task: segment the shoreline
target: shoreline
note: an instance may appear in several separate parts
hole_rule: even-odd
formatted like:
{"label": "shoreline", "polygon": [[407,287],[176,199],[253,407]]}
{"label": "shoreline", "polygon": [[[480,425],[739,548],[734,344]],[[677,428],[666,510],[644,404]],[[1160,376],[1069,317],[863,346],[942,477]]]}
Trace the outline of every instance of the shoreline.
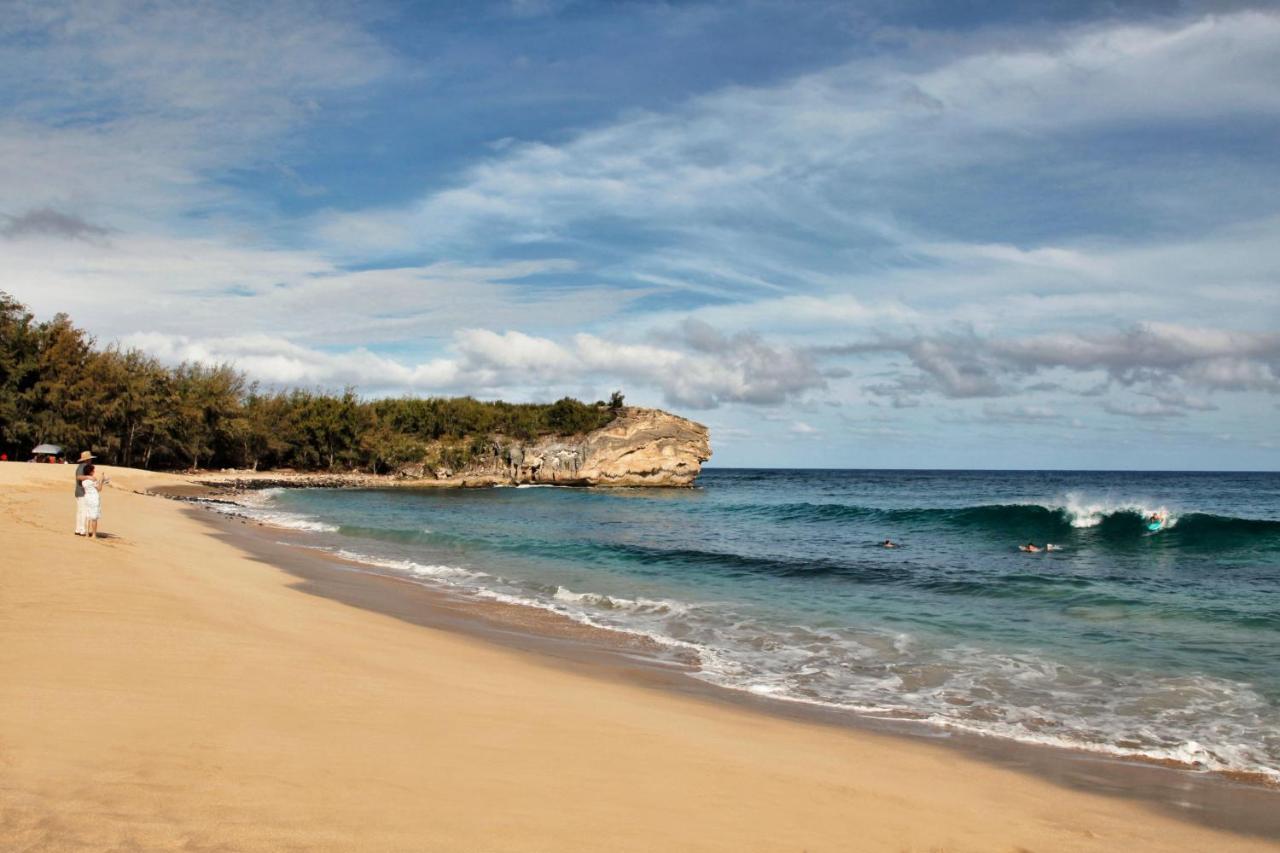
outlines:
{"label": "shoreline", "polygon": [[[1028,758],[985,760],[947,742],[825,722],[764,701],[699,687],[677,669],[647,666],[583,636],[531,638],[527,626],[483,623],[474,612],[451,612],[419,585],[333,565],[267,531],[140,493],[179,479],[116,469],[104,505],[105,542],[91,543],[70,536],[70,492],[58,473],[0,464],[0,534],[6,543],[6,566],[0,574],[0,749],[0,838],[24,849],[195,848],[247,849],[754,850],[1257,850],[1275,849],[1276,831],[1258,811],[1276,812],[1273,792],[1226,783],[1205,785],[1195,810],[1230,817],[1220,830],[1190,820],[1189,806],[1172,807],[1139,797],[1132,767],[1090,759],[1067,785],[1017,765]],[[1187,779],[1191,774],[1144,767],[1138,772]]]}
{"label": "shoreline", "polygon": [[693,678],[697,663],[659,658],[648,638],[621,630],[581,624],[568,616],[530,604],[477,599],[304,543],[305,532],[272,525],[248,516],[228,515],[194,504],[186,509],[214,531],[262,560],[302,580],[299,590],[419,625],[442,629],[552,661],[556,666],[601,677],[786,720],[927,743],[1000,767],[1026,773],[1073,790],[1096,792],[1149,805],[1173,817],[1216,828],[1280,839],[1280,788],[1264,776],[1199,769],[1165,760],[1029,742],[936,726],[925,721],[860,714],[852,710],[761,695]]}
{"label": "shoreline", "polygon": [[[1052,765],[1066,755],[1079,760],[1136,765],[1171,770],[1198,779],[1204,778],[1280,793],[1280,781],[1266,772],[1206,767],[1198,762],[1072,743],[1017,738],[923,718],[909,713],[879,714],[803,698],[757,693],[740,687],[696,678],[700,667],[694,653],[677,653],[649,635],[580,619],[533,600],[516,600],[504,596],[480,597],[441,578],[416,578],[406,575],[403,566],[384,565],[374,558],[306,543],[311,532],[337,532],[327,526],[295,527],[251,514],[257,507],[243,499],[257,490],[229,493],[220,491],[175,495],[163,489],[154,491],[213,512],[209,518],[242,520],[252,526],[278,531],[276,536],[289,538],[293,547],[305,551],[311,558],[376,577],[393,580],[426,590],[457,611],[467,611],[473,618],[519,625],[533,640],[542,635],[584,637],[591,636],[610,649],[630,649],[647,656],[647,663],[662,666],[674,664],[694,683],[684,689],[729,697],[731,701],[752,703],[770,713],[892,732],[897,735],[978,744],[970,753],[1000,756],[1001,750],[1012,749],[1047,752],[1048,760],[1019,760],[1016,764],[1047,765],[1049,769],[1039,771],[1052,778],[1062,774]],[[1163,786],[1181,800],[1184,782],[1174,780]],[[243,513],[221,507],[242,507]],[[493,616],[503,612],[523,615]],[[274,488],[304,488],[308,486],[270,487]]]}

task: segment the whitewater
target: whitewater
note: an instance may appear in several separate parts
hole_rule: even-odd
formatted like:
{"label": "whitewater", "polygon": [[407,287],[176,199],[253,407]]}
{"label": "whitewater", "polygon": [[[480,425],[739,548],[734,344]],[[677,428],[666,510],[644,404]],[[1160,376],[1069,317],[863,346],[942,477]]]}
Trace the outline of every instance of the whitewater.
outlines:
{"label": "whitewater", "polygon": [[[236,510],[299,532],[307,544],[367,567],[470,597],[544,609],[592,626],[649,638],[655,647],[697,662],[691,676],[733,690],[916,725],[1137,758],[1175,762],[1192,769],[1244,773],[1280,784],[1280,475],[1267,473],[997,472],[710,470],[693,490],[275,490]],[[1058,546],[1053,552],[1025,554],[1016,547],[1028,541]],[[1145,525],[1154,512],[1168,517],[1164,529],[1153,533]],[[887,537],[902,547],[879,547]]]}

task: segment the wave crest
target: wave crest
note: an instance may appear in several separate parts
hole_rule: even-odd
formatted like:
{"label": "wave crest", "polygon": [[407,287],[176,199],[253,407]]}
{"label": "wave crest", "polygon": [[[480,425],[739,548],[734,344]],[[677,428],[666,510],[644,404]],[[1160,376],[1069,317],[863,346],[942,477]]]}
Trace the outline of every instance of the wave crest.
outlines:
{"label": "wave crest", "polygon": [[780,504],[751,504],[726,507],[730,513],[754,515],[778,522],[825,524],[872,522],[894,531],[943,527],[968,529],[1000,533],[1015,539],[1030,536],[1047,540],[1091,533],[1103,540],[1128,539],[1151,533],[1146,524],[1154,514],[1165,520],[1160,533],[1177,544],[1223,544],[1224,539],[1240,540],[1245,537],[1271,537],[1280,540],[1280,520],[1242,518],[1173,508],[1168,504],[1139,500],[1094,499],[1071,493],[1059,501],[988,504],[945,508],[887,508],[848,504],[799,502]]}

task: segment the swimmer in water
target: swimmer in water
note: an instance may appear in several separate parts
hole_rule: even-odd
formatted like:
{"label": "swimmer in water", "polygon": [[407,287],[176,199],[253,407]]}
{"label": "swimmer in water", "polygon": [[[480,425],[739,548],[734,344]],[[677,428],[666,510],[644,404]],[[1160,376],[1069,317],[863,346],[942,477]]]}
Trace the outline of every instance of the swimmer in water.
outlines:
{"label": "swimmer in water", "polygon": [[882,547],[887,548],[895,548],[900,547],[890,539],[887,539],[882,542]]}
{"label": "swimmer in water", "polygon": [[1031,553],[1037,553],[1044,550],[1033,542],[1028,542],[1027,544],[1018,546],[1020,551]]}

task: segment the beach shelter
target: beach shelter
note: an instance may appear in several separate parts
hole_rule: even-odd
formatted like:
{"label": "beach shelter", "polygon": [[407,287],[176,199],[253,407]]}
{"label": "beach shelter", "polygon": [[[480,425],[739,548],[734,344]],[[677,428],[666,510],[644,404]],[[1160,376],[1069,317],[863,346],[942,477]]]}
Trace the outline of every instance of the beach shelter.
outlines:
{"label": "beach shelter", "polygon": [[62,446],[51,444],[40,444],[34,448],[31,452],[34,459],[41,461],[50,457],[61,458],[65,452]]}

